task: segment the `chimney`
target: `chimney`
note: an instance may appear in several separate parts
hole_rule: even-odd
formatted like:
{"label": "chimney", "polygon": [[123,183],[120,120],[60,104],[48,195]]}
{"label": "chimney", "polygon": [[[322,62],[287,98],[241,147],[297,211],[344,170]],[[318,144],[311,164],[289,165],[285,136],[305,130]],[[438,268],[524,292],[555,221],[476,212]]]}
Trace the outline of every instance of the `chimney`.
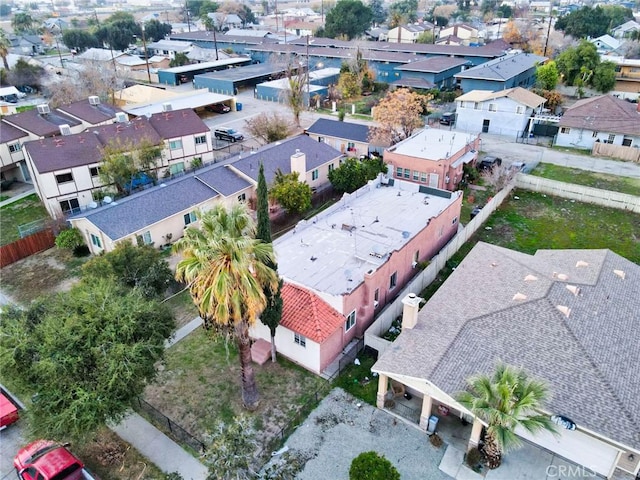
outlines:
{"label": "chimney", "polygon": [[415,293],[409,293],[406,297],[402,299],[403,306],[402,325],[402,329],[411,329],[415,326],[417,322],[420,302],[424,299],[417,297]]}
{"label": "chimney", "polygon": [[290,158],[291,166],[291,173],[298,173],[298,179],[301,183],[306,181],[306,155],[297,148],[296,151]]}

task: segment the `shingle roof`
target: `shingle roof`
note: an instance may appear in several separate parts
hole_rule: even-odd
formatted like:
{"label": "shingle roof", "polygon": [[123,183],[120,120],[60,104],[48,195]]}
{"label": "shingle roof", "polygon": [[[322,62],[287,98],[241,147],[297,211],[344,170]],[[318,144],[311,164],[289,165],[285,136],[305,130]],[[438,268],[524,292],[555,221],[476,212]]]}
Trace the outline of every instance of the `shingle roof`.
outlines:
{"label": "shingle roof", "polygon": [[162,138],[156,130],[151,125],[149,121],[146,117],[139,117],[129,121],[99,126],[91,129],[92,132],[97,132],[97,135],[103,145],[113,144],[125,146],[138,144],[143,141],[147,141],[154,145],[160,145],[162,142]]}
{"label": "shingle roof", "polygon": [[561,118],[559,123],[560,127],[568,127],[581,128],[594,131],[608,132],[635,135],[640,135],[640,114],[637,110],[639,104],[634,104],[609,95],[603,95],[577,101],[574,105],[567,109]]}
{"label": "shingle roof", "polygon": [[307,133],[311,133],[349,140],[367,143],[368,141],[369,127],[366,125],[328,119],[319,119],[306,130]]}
{"label": "shingle roof", "polygon": [[167,139],[207,132],[211,130],[191,108],[173,111],[153,114],[149,120],[150,123],[163,139]]}
{"label": "shingle roof", "polygon": [[96,164],[102,160],[102,145],[96,135],[89,132],[86,133],[48,138],[26,142],[24,146],[28,153],[36,169],[40,174],[44,173],[86,165]]}
{"label": "shingle roof", "polygon": [[260,162],[264,163],[265,173],[265,178],[268,184],[272,182],[278,169],[284,174],[291,173],[291,156],[298,150],[306,155],[306,169],[310,171],[328,162],[341,156],[341,152],[326,144],[312,139],[306,135],[300,135],[289,139],[264,146],[247,156],[247,153],[232,157],[230,166],[257,182]]}
{"label": "shingle roof", "polygon": [[[374,370],[430,380],[450,396],[465,388],[465,379],[476,373],[490,373],[497,359],[521,367],[547,382],[552,396],[545,408],[551,412],[567,415],[579,425],[634,448],[640,448],[640,385],[637,375],[640,364],[640,351],[635,333],[640,327],[640,267],[608,250],[543,250],[532,256],[479,242],[420,312],[418,323],[413,329],[405,329],[374,366]],[[568,318],[558,309],[559,304],[571,308]],[[569,284],[581,288],[577,296],[566,288]],[[523,300],[513,299],[516,292],[525,295]],[[616,274],[615,269],[625,272],[625,279]],[[531,274],[536,280],[524,279]]]}
{"label": "shingle roof", "polygon": [[334,333],[338,328],[344,328],[345,318],[327,303],[312,292],[298,286],[288,283],[284,283],[281,293],[283,304],[282,318],[280,325],[304,336],[317,343],[322,343]]}
{"label": "shingle roof", "polygon": [[80,125],[80,122],[75,119],[56,110],[52,110],[49,114],[39,114],[37,109],[30,110],[14,114],[4,118],[4,121],[27,132],[30,132],[39,137],[47,137],[56,135],[60,135],[60,126],[65,124],[71,127]]}
{"label": "shingle roof", "polygon": [[466,70],[455,75],[456,78],[463,78],[501,81],[505,81],[514,77],[544,62],[547,58],[529,53],[517,53],[519,54],[508,55],[498,58]]}
{"label": "shingle roof", "polygon": [[28,137],[28,134],[24,131],[13,126],[7,123],[2,120],[0,123],[0,143],[4,143],[13,141],[21,138]]}
{"label": "shingle roof", "polygon": [[153,224],[196,206],[221,194],[227,198],[251,186],[248,182],[236,175],[223,165],[216,164],[148,189],[94,210],[87,210],[71,218],[87,218],[114,241],[147,228]]}
{"label": "shingle roof", "polygon": [[514,88],[499,91],[481,90],[473,90],[456,98],[456,101],[467,101],[482,102],[499,98],[504,97],[510,98],[519,103],[523,104],[532,108],[536,108],[546,102],[546,99],[532,92],[521,87],[516,87]]}
{"label": "shingle roof", "polygon": [[91,124],[96,125],[105,121],[114,120],[116,112],[120,112],[123,111],[119,108],[109,104],[100,103],[97,105],[90,105],[88,98],[65,106],[58,107],[59,110],[67,114]]}

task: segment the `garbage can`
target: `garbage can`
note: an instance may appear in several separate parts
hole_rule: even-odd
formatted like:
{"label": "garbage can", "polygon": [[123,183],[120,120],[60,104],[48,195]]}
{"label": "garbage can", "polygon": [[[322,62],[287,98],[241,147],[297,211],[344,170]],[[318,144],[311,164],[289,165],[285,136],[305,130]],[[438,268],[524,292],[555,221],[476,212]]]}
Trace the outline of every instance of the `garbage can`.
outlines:
{"label": "garbage can", "polygon": [[242,107],[243,107],[242,103],[238,102],[236,104],[236,110],[238,111],[242,111]]}
{"label": "garbage can", "polygon": [[433,415],[432,414],[429,418],[428,423],[427,434],[431,435],[432,434],[436,433],[437,426],[439,419],[437,416]]}

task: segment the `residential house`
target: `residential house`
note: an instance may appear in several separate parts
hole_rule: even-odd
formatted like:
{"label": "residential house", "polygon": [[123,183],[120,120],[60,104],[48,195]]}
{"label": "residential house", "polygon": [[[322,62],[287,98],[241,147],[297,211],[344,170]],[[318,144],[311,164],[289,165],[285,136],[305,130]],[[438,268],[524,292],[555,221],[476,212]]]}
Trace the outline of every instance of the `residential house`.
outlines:
{"label": "residential house", "polygon": [[455,82],[454,75],[464,70],[466,66],[470,65],[469,61],[459,58],[451,57],[437,56],[419,60],[395,67],[395,70],[401,72],[402,76],[399,80],[395,80],[392,84],[397,85],[405,85],[410,80],[417,80],[422,81],[426,88],[430,88],[449,89],[455,87]]}
{"label": "residential house", "polygon": [[313,139],[306,135],[300,135],[292,138],[266,145],[253,152],[238,154],[230,159],[229,168],[251,183],[257,188],[258,175],[260,163],[264,163],[265,177],[268,184],[272,184],[278,170],[284,174],[297,173],[300,181],[304,181],[311,186],[314,191],[329,188],[328,172],[339,167],[342,153],[329,145]]}
{"label": "residential house", "polygon": [[368,156],[371,151],[369,141],[369,127],[365,125],[329,119],[318,119],[309,128],[305,129],[305,134],[317,141],[325,143],[344,154],[353,157]]}
{"label": "residential house", "polygon": [[187,55],[192,46],[192,42],[180,41],[163,39],[158,41],[147,44],[147,50],[151,56],[152,55],[164,56],[170,59],[175,59],[175,55],[179,53]]}
{"label": "residential house", "polygon": [[545,62],[548,58],[528,53],[517,53],[504,56],[463,71],[455,75],[463,92],[469,92],[473,90],[488,90],[495,91],[518,87],[529,88],[535,85],[537,67]]}
{"label": "residential house", "polygon": [[547,16],[551,12],[551,8],[552,8],[550,0],[534,0],[529,2],[529,9],[533,14],[537,16],[546,14]]}
{"label": "residential house", "polygon": [[86,99],[62,106],[58,107],[57,110],[73,118],[78,121],[82,122],[83,130],[95,127],[101,125],[110,124],[115,122],[118,112],[122,112],[121,109],[110,104],[101,102],[100,97],[96,96],[91,96]]}
{"label": "residential house", "polygon": [[30,181],[30,177],[27,165],[26,166],[24,155],[22,148],[23,143],[29,139],[28,133],[7,123],[3,119],[0,123],[0,172],[2,180],[16,180],[26,182]]}
{"label": "residential house", "polygon": [[18,36],[12,35],[8,37],[11,44],[11,52],[20,55],[33,56],[43,54],[45,46],[40,35],[24,35]]}
{"label": "residential house", "polygon": [[613,37],[619,39],[623,39],[632,37],[636,32],[640,31],[640,24],[634,20],[630,20],[612,29],[611,32]]}
{"label": "residential house", "polygon": [[434,32],[434,25],[428,22],[420,23],[402,25],[398,26],[389,30],[386,36],[389,43],[416,43],[419,37],[426,32]]}
{"label": "residential house", "polygon": [[616,63],[616,82],[613,90],[615,91],[617,96],[621,96],[632,100],[636,100],[640,98],[640,59],[627,59],[623,57],[607,56],[602,59]]}
{"label": "residential house", "polygon": [[238,29],[243,27],[244,23],[242,19],[236,14],[233,13],[216,12],[212,13],[207,13],[207,15],[213,22],[214,27],[221,31],[227,31],[233,29]]}
{"label": "residential house", "polygon": [[[352,194],[347,194],[336,204],[311,219],[300,222],[293,230],[274,241],[279,273],[284,278],[283,307],[283,321],[276,331],[275,345],[279,352],[295,362],[316,373],[322,372],[353,339],[362,336],[373,320],[375,314],[396,297],[404,285],[415,275],[418,264],[432,258],[457,232],[462,198],[462,192],[449,192],[393,179],[386,179],[381,175],[376,179]],[[251,331],[251,337],[269,341],[270,330],[258,321]]]}
{"label": "residential house", "polygon": [[540,113],[546,99],[530,91],[520,87],[498,91],[474,90],[456,98],[457,109],[456,114],[456,128],[464,131],[488,133],[515,137],[527,134],[531,129],[532,116],[536,113]]}
{"label": "residential house", "polygon": [[405,296],[401,334],[380,355],[371,370],[378,374],[377,406],[381,408],[391,408],[389,384],[400,385],[412,398],[410,408],[420,411],[419,427],[426,430],[430,417],[447,415],[462,418],[470,423],[468,448],[478,447],[484,423],[456,400],[457,394],[466,388],[468,377],[479,374],[491,374],[497,361],[523,368],[529,375],[548,384],[550,395],[542,413],[563,416],[568,422],[559,426],[555,435],[548,432],[530,433],[518,427],[515,434],[546,451],[583,467],[581,476],[601,476],[605,478],[634,478],[640,470],[640,384],[637,380],[640,351],[637,347],[637,336],[628,333],[637,331],[640,319],[640,267],[609,250],[541,250],[531,255],[479,242],[419,312],[420,298]]}
{"label": "residential house", "polygon": [[106,200],[100,208],[95,204],[70,218],[69,223],[81,231],[90,250],[94,254],[111,251],[118,243],[127,241],[137,244],[149,244],[159,247],[169,244],[182,237],[185,228],[192,225],[197,225],[199,212],[207,211],[219,202],[228,205],[241,201],[249,196],[252,185],[229,170],[226,166],[215,164],[172,180],[167,180],[156,186],[114,201]]}
{"label": "residential house", "polygon": [[627,147],[640,147],[640,107],[636,104],[608,95],[593,97],[579,100],[565,111],[559,122],[560,129],[555,140],[555,145],[584,149],[592,149],[595,143],[599,142]]}
{"label": "residential house", "polygon": [[384,155],[384,160],[393,170],[393,175],[396,179],[400,179],[443,190],[456,190],[457,186],[463,177],[463,165],[468,164],[474,164],[477,159],[480,142],[478,133],[467,133],[431,128],[427,128],[418,131],[408,138],[385,150]]}
{"label": "residential house", "polygon": [[596,47],[598,53],[602,55],[612,54],[617,52],[624,42],[609,35],[606,34],[599,37],[590,40]]}
{"label": "residential house", "polygon": [[[479,36],[479,30],[470,25],[462,23],[463,24],[456,24],[443,27],[438,34],[438,42],[444,41],[449,38],[453,38],[457,39],[456,42],[452,42],[451,44],[460,44],[468,46],[469,44],[478,42]],[[456,43],[458,41],[461,43]]]}

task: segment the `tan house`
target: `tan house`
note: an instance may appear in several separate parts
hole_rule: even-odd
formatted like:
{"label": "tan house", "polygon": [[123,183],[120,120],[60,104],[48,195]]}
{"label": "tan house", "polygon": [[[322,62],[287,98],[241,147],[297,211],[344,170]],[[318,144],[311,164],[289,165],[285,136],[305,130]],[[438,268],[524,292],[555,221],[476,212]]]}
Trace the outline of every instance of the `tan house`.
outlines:
{"label": "tan house", "polygon": [[368,156],[371,153],[369,141],[369,127],[366,125],[328,119],[318,119],[309,128],[305,129],[305,134],[316,141],[325,143],[346,155],[352,157]]}
{"label": "tan house", "polygon": [[468,164],[474,164],[478,157],[479,145],[479,134],[430,128],[427,127],[415,133],[410,137],[384,151],[384,161],[393,168],[393,177],[435,188],[452,191],[456,189],[463,176],[463,165]]}
{"label": "tan house", "polygon": [[[456,401],[457,394],[466,388],[466,379],[476,374],[491,374],[497,361],[523,368],[528,374],[547,382],[551,396],[544,407],[547,414],[562,416],[568,422],[558,428],[557,435],[546,432],[533,435],[516,429],[516,434],[544,450],[581,466],[584,477],[633,478],[640,470],[640,383],[637,378],[640,359],[637,336],[630,334],[640,328],[640,267],[609,250],[542,250],[530,255],[479,242],[420,311],[420,299],[412,294],[405,298],[401,334],[380,355],[372,371],[379,373],[377,405],[397,415],[417,411],[420,417],[409,420],[425,430],[445,415],[467,420],[468,449],[480,443],[483,423]],[[393,397],[396,391],[408,392],[411,398]]]}
{"label": "tan house", "polygon": [[434,32],[434,25],[428,22],[418,23],[397,26],[390,30],[387,35],[387,41],[390,43],[416,43],[417,39],[425,32]]}
{"label": "tan house", "polygon": [[610,58],[606,56],[606,60],[613,61],[616,65],[616,82],[614,88],[615,92],[625,92],[625,97],[637,100],[640,96],[640,59]]}
{"label": "tan house", "polygon": [[473,42],[478,42],[479,36],[479,31],[475,27],[462,23],[446,26],[441,29],[438,35],[439,42],[446,42],[447,38],[455,39],[449,43],[459,45],[468,45]]}

